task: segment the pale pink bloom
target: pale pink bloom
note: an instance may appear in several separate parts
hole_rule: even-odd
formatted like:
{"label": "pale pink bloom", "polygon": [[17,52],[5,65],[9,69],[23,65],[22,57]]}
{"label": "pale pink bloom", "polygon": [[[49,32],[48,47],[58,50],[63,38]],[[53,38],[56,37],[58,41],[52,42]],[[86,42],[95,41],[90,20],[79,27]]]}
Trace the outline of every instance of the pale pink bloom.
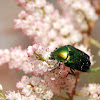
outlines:
{"label": "pale pink bloom", "polygon": [[34,61],[34,66],[33,73],[35,74],[39,74],[43,75],[47,70],[49,66],[46,62],[44,62],[37,60],[38,61]]}
{"label": "pale pink bloom", "polygon": [[89,97],[92,98],[96,100],[99,100],[99,98],[98,94],[94,94]]}
{"label": "pale pink bloom", "polygon": [[91,3],[95,9],[97,14],[100,14],[99,11],[100,13],[100,0],[88,0],[93,3]]}
{"label": "pale pink bloom", "polygon": [[22,69],[25,73],[25,74],[33,72],[34,68],[34,64],[29,61],[25,61],[22,65],[22,67],[21,65]]}
{"label": "pale pink bloom", "polygon": [[19,92],[15,93],[15,91],[11,92],[12,91],[7,91],[7,94],[5,94],[7,100],[22,100],[21,95]]}
{"label": "pale pink bloom", "polygon": [[23,10],[19,13],[18,18],[23,19],[27,16],[27,13]]}
{"label": "pale pink bloom", "polygon": [[0,85],[0,91],[4,89],[3,88],[1,84]]}
{"label": "pale pink bloom", "polygon": [[10,69],[15,68],[22,69],[21,66],[26,59],[27,59],[27,55],[26,50],[21,50],[21,48],[19,47],[17,48],[15,48],[11,49],[10,54],[10,61],[8,62],[8,66]]}
{"label": "pale pink bloom", "polygon": [[26,97],[27,96],[31,95],[32,91],[32,86],[30,85],[25,85],[27,86],[22,89],[22,95],[23,93]]}
{"label": "pale pink bloom", "polygon": [[32,76],[30,79],[31,84],[34,86],[38,86],[39,83],[42,82],[41,78],[37,76],[38,77]]}
{"label": "pale pink bloom", "polygon": [[22,94],[19,92],[14,92],[16,91],[10,92],[12,91],[7,91],[7,94],[5,94],[6,99],[9,100],[44,100],[40,98],[35,97],[37,96],[33,94],[29,96],[26,96]]}
{"label": "pale pink bloom", "polygon": [[49,33],[48,31],[48,38],[50,39],[54,39],[54,41],[57,36],[57,31],[52,29],[52,31],[51,29]]}
{"label": "pale pink bloom", "polygon": [[91,93],[91,94],[95,94],[97,91],[97,84],[89,84],[88,91],[92,92]]}
{"label": "pale pink bloom", "polygon": [[43,86],[39,87],[41,86],[37,87],[35,87],[36,94],[37,93],[43,93],[44,91],[44,90]]}
{"label": "pale pink bloom", "polygon": [[[82,36],[81,33],[78,30],[77,31],[71,20],[69,18],[68,19],[61,15],[60,15],[59,11],[54,8],[54,6],[51,3],[49,3],[44,0],[43,0],[43,3],[42,4],[40,3],[41,1],[40,0],[37,1],[37,0],[34,0],[34,1],[29,1],[29,2],[26,2],[26,4],[24,6],[25,7],[25,13],[27,9],[27,16],[24,19],[22,19],[20,17],[19,18],[15,20],[15,28],[20,29],[24,32],[24,34],[26,34],[29,37],[33,39],[34,39],[34,42],[39,43],[41,42],[45,46],[49,47],[50,49],[53,49],[62,45],[67,45],[67,43],[65,43],[65,40],[69,41],[68,44],[73,44],[73,43],[80,42],[82,40]],[[61,39],[61,41],[58,40]],[[78,32],[76,33],[76,31]],[[80,37],[79,39],[78,37]],[[69,40],[71,40],[70,42]],[[77,34],[77,33],[79,33]],[[74,34],[74,35],[73,35]],[[61,42],[62,41],[62,42]],[[58,43],[59,42],[59,43]]]}
{"label": "pale pink bloom", "polygon": [[75,27],[79,30],[83,32],[86,32],[88,30],[88,26],[87,23],[90,24],[93,22],[94,23],[98,20],[98,16],[95,11],[95,10],[91,4],[92,3],[88,1],[90,0],[57,0],[57,1],[59,5],[61,10],[62,10],[63,14],[66,18],[70,18],[71,21]]}
{"label": "pale pink bloom", "polygon": [[[18,81],[18,83],[17,87],[18,86],[17,88],[21,89],[21,93],[23,95],[28,96],[35,95],[37,99],[38,98],[41,98],[43,100],[44,98],[47,99],[51,99],[53,96],[53,92],[47,88],[47,86],[45,82],[46,81],[40,78],[41,77],[36,77],[34,76],[30,78],[28,78],[25,76],[21,79],[20,83],[20,85]],[[22,87],[22,83],[23,85],[25,87]],[[21,84],[21,88],[20,87]]]}
{"label": "pale pink bloom", "polygon": [[98,84],[92,83],[94,84],[89,84],[88,87],[83,87],[81,90],[81,94],[85,96],[89,96],[89,99],[87,100],[100,100],[100,96],[98,92],[100,88],[99,89],[100,85],[100,84]]}
{"label": "pale pink bloom", "polygon": [[46,0],[42,0],[42,2],[41,4],[41,0],[35,0],[35,5],[37,5],[37,7],[40,7],[38,8],[43,7],[46,5]]}
{"label": "pale pink bloom", "polygon": [[25,85],[21,82],[17,82],[16,87],[20,89],[22,89],[24,86]]}
{"label": "pale pink bloom", "polygon": [[53,11],[55,10],[53,5],[51,4],[47,4],[49,5],[45,5],[44,8],[45,12],[48,14],[55,12]]}
{"label": "pale pink bloom", "polygon": [[97,91],[99,95],[100,93],[100,85],[98,85],[98,90]]}
{"label": "pale pink bloom", "polygon": [[[40,43],[36,43],[38,44],[34,44],[33,46],[29,46],[27,50],[27,53],[30,59],[34,59],[33,58],[38,60],[42,60],[41,59],[37,57],[39,56],[43,57],[44,60],[47,60],[50,56],[50,49],[45,47]],[[37,54],[39,55],[36,55]]]}
{"label": "pale pink bloom", "polygon": [[[55,63],[56,62],[54,61],[52,61],[48,65],[48,60],[50,61],[49,59],[50,55],[51,52],[50,52],[49,48],[44,47],[44,46],[39,43],[37,44],[32,45],[34,46],[29,46],[27,50],[21,50],[21,48],[19,47],[13,48],[10,50],[3,50],[5,51],[1,50],[0,53],[0,61],[1,65],[5,63],[7,63],[8,67],[11,69],[16,68],[14,69],[20,70],[22,70],[26,73],[24,74],[31,73],[33,72],[35,75],[40,74],[42,75],[49,70],[52,65],[53,67]],[[53,64],[52,62],[53,62],[54,62]]]}
{"label": "pale pink bloom", "polygon": [[70,40],[70,42],[73,44],[77,43],[81,41],[83,37],[82,34],[78,33],[80,32],[74,31],[72,35],[71,33]]}
{"label": "pale pink bloom", "polygon": [[17,23],[15,25],[15,29],[27,29],[29,26],[27,21],[25,20],[18,19],[14,19],[14,23]]}
{"label": "pale pink bloom", "polygon": [[0,65],[4,64],[10,61],[10,51],[7,49],[3,50],[0,50]]}
{"label": "pale pink bloom", "polygon": [[47,99],[50,100],[53,96],[53,95],[52,91],[46,91],[45,96],[44,94],[43,99]]}
{"label": "pale pink bloom", "polygon": [[48,88],[52,90],[54,94],[56,94],[60,95],[62,92],[64,90],[69,93],[72,93],[72,91],[75,85],[75,78],[72,76],[71,78],[70,75],[67,77],[65,76],[68,74],[69,70],[69,68],[65,67],[66,68],[55,69],[53,72],[53,70],[50,72],[46,73],[46,76],[45,74],[44,79],[48,86]]}
{"label": "pale pink bloom", "polygon": [[18,1],[18,5],[21,6],[25,4],[26,0],[15,0]]}
{"label": "pale pink bloom", "polygon": [[35,7],[35,3],[32,1],[31,1],[27,3],[25,7],[26,11],[31,12],[32,12],[36,9],[34,9]]}
{"label": "pale pink bloom", "polygon": [[17,88],[22,89],[23,88],[30,82],[30,78],[28,76],[24,76],[21,78],[21,82],[20,80],[16,85]]}

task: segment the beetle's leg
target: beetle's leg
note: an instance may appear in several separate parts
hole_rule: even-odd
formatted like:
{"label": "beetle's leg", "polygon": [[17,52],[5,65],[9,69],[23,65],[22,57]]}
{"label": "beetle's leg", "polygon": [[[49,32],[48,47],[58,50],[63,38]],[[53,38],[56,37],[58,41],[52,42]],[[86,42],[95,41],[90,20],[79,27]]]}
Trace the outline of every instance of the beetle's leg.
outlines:
{"label": "beetle's leg", "polygon": [[72,73],[68,72],[68,75],[67,73],[66,77],[70,74],[76,76],[73,70],[75,69],[70,68],[70,69]]}
{"label": "beetle's leg", "polygon": [[70,68],[71,71],[74,76],[76,76],[72,68]]}
{"label": "beetle's leg", "polygon": [[59,64],[59,70],[61,66],[61,61]]}
{"label": "beetle's leg", "polygon": [[59,63],[59,66],[61,61],[60,61],[58,62],[54,65],[54,67],[58,65]]}
{"label": "beetle's leg", "polygon": [[61,65],[60,63],[62,62],[60,61],[55,64],[53,69],[52,70],[52,71],[56,69],[57,68],[58,68],[58,67],[56,67],[59,63],[59,69],[60,69]]}
{"label": "beetle's leg", "polygon": [[70,73],[72,76],[72,73],[68,72],[66,76],[67,77]]}

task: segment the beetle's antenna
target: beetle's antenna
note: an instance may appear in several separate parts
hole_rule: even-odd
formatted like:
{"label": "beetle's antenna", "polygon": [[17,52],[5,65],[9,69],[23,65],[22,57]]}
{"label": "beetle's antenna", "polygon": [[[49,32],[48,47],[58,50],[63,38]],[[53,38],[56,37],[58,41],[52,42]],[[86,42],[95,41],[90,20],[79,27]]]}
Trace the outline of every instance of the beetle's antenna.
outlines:
{"label": "beetle's antenna", "polygon": [[72,73],[68,72],[66,76],[66,78],[69,74],[74,75]]}
{"label": "beetle's antenna", "polygon": [[59,64],[59,70],[61,67],[61,61]]}
{"label": "beetle's antenna", "polygon": [[74,76],[76,76],[72,68],[70,68],[71,71]]}
{"label": "beetle's antenna", "polygon": [[[54,65],[54,68],[50,71],[53,71],[57,68],[61,69],[60,68],[61,66],[61,62],[60,61],[58,62]],[[58,65],[59,63],[59,66],[57,67],[55,67]]]}

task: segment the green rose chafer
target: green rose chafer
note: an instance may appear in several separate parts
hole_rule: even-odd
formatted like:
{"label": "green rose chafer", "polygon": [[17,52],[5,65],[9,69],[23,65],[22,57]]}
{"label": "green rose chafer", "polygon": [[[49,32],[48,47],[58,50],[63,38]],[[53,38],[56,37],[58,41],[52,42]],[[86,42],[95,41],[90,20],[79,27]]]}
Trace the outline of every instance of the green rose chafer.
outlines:
{"label": "green rose chafer", "polygon": [[51,52],[50,59],[52,59],[56,60],[54,59],[58,60],[58,63],[55,65],[59,64],[60,67],[60,63],[63,62],[65,66],[70,67],[71,72],[75,75],[73,71],[74,69],[75,71],[75,69],[83,72],[87,72],[90,68],[90,63],[91,65],[90,61],[90,57],[85,53],[78,49],[77,49],[74,47],[70,45],[65,45],[67,46],[63,46],[55,50],[53,51],[55,52]]}

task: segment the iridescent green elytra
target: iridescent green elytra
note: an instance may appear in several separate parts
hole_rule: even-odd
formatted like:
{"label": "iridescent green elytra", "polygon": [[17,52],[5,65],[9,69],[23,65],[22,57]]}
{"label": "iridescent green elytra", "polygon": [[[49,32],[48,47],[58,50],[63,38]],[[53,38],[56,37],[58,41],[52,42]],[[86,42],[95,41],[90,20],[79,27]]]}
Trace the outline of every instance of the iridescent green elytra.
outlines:
{"label": "iridescent green elytra", "polygon": [[53,52],[51,52],[51,56],[50,59],[54,59],[58,60],[58,63],[56,65],[61,63],[62,62],[63,62],[65,66],[70,67],[71,72],[74,74],[73,70],[75,69],[83,72],[87,72],[89,70],[91,62],[90,64],[90,60],[89,56],[85,53],[81,51],[70,45],[65,45],[67,46],[63,46],[57,49]]}

